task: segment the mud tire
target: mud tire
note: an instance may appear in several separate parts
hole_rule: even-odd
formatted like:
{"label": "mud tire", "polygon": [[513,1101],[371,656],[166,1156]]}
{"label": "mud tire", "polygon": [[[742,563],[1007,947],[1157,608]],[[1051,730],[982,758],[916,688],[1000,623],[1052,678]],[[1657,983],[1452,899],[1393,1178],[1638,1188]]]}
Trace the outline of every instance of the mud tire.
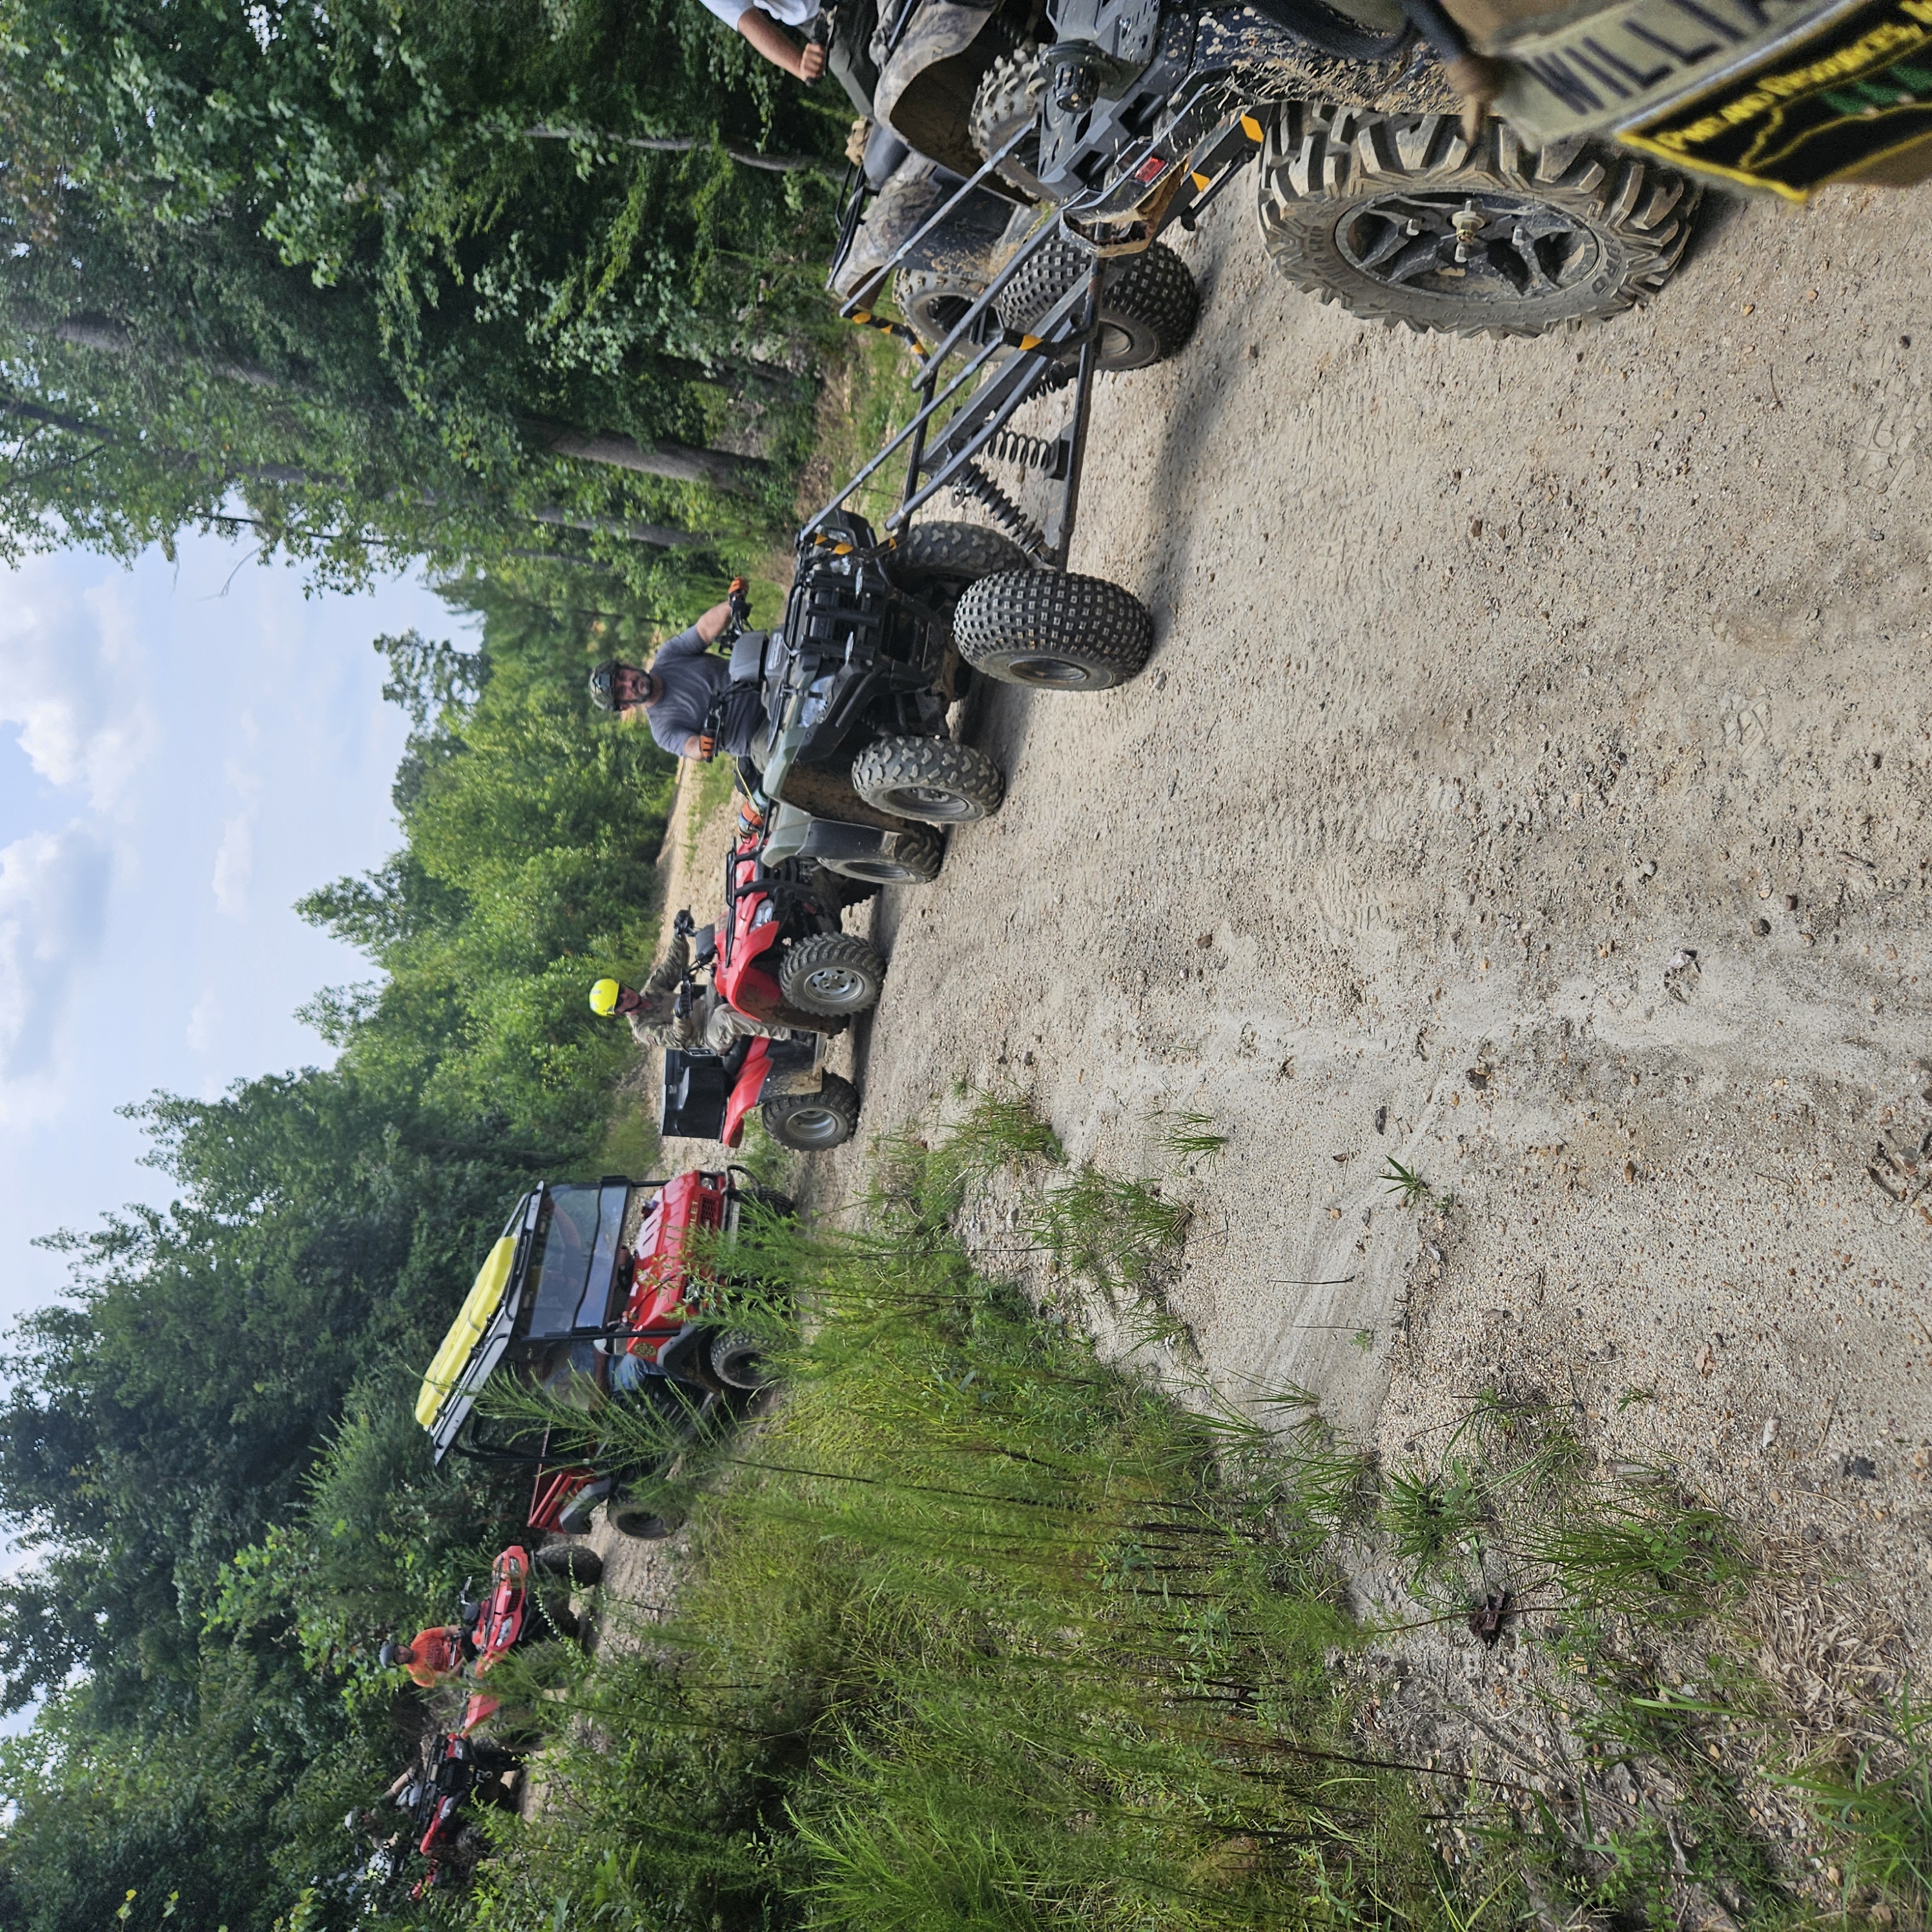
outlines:
{"label": "mud tire", "polygon": [[674,1535],[682,1526],[682,1519],[661,1515],[643,1508],[631,1506],[615,1506],[608,1510],[608,1521],[618,1533],[637,1540],[658,1542]]}
{"label": "mud tire", "polygon": [[1004,778],[989,757],[975,748],[944,739],[887,736],[874,741],[855,758],[850,774],[854,788],[866,802],[878,810],[928,824],[949,825],[976,821],[996,813],[1004,796]]}
{"label": "mud tire", "polygon": [[[1111,266],[1101,296],[1102,332],[1099,368],[1112,372],[1138,369],[1167,358],[1184,346],[1192,334],[1199,310],[1199,292],[1190,269],[1172,250],[1159,242]],[[1003,326],[1025,333],[1090,270],[1092,256],[1077,242],[1063,234],[1045,243],[1022,264],[995,304]]]}
{"label": "mud tire", "polygon": [[816,1018],[847,1018],[875,1006],[883,990],[886,962],[870,942],[854,934],[833,932],[816,934],[794,942],[787,948],[777,974],[781,989],[787,1004]]}
{"label": "mud tire", "polygon": [[900,588],[929,602],[948,615],[965,588],[980,578],[998,572],[1023,570],[1030,567],[1027,554],[1010,538],[982,525],[949,520],[935,520],[914,525],[901,540],[893,556],[890,574]]}
{"label": "mud tire", "polygon": [[765,1345],[760,1338],[746,1330],[728,1330],[714,1334],[707,1339],[707,1349],[712,1373],[729,1388],[749,1391],[768,1388],[777,1378],[764,1364]]}
{"label": "mud tire", "polygon": [[985,290],[985,281],[935,270],[905,268],[898,272],[893,283],[893,301],[902,316],[918,338],[922,349],[929,351],[942,343]]}
{"label": "mud tire", "polygon": [[866,889],[846,895],[849,904],[886,886],[930,883],[940,874],[945,850],[944,835],[934,826],[922,824],[891,836],[888,848],[875,855],[822,863],[842,878]]}
{"label": "mud tire", "polygon": [[1144,606],[1128,592],[1106,580],[1071,573],[1030,572],[998,574],[976,583],[962,598],[955,614],[955,638],[962,654],[976,669],[1001,682],[1052,691],[1092,691],[1110,688],[1131,680],[1144,668],[1153,645],[1153,620]]}
{"label": "mud tire", "polygon": [[532,1570],[542,1575],[565,1578],[575,1588],[592,1588],[602,1580],[604,1562],[597,1552],[579,1544],[549,1545],[534,1552],[530,1560]]}
{"label": "mud tire", "polygon": [[820,1152],[844,1144],[856,1132],[860,1100],[856,1088],[838,1075],[826,1074],[818,1093],[780,1096],[763,1104],[760,1112],[766,1132],[781,1144],[796,1152]]}
{"label": "mud tire", "polygon": [[[1021,128],[1038,122],[1040,103],[1046,80],[1043,47],[1028,41],[996,59],[981,77],[968,118],[968,140],[982,160],[999,151]],[[1031,193],[1024,181],[1003,168],[996,171],[1012,184]]]}
{"label": "mud tire", "polygon": [[[1649,299],[1670,280],[1684,254],[1702,189],[1675,171],[1578,136],[1530,152],[1502,122],[1486,122],[1473,146],[1463,140],[1454,116],[1425,115],[1382,120],[1352,132],[1357,116],[1324,104],[1291,104],[1270,127],[1258,168],[1257,213],[1263,242],[1276,268],[1297,287],[1384,326],[1498,338],[1534,336],[1606,319]],[[1477,275],[1456,272],[1451,260],[1398,282],[1377,272],[1376,249],[1394,244],[1393,262],[1413,244],[1395,242],[1395,218],[1423,219],[1448,235],[1449,213],[1460,198],[1492,217]],[[1544,230],[1526,248],[1514,239],[1527,217]]]}

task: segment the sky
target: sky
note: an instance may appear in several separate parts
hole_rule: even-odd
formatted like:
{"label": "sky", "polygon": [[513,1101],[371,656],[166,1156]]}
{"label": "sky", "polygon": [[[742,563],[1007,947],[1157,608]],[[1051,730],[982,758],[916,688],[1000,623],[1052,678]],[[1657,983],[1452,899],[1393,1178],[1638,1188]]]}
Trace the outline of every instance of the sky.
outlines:
{"label": "sky", "polygon": [[184,539],[175,565],[152,552],[130,568],[80,552],[33,558],[0,578],[0,1324],[63,1292],[66,1261],[32,1245],[35,1236],[92,1225],[103,1212],[134,1201],[166,1202],[166,1178],[139,1163],[146,1138],[116,1109],[160,1090],[212,1098],[238,1078],[326,1062],[332,1055],[294,1013],[319,988],[373,977],[369,961],[300,920],[292,902],[316,885],[379,864],[399,842],[388,792],[407,722],[380,696],[386,667],[371,640],[413,626],[434,638],[460,634],[444,606],[417,582],[390,581],[364,595],[304,597],[296,573],[214,537]]}

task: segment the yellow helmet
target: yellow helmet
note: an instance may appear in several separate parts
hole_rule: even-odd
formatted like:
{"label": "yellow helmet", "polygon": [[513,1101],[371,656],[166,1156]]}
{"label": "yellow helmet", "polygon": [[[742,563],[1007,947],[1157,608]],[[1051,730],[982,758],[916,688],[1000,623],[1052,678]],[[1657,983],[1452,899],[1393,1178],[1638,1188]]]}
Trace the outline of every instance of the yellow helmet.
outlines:
{"label": "yellow helmet", "polygon": [[606,976],[595,982],[590,990],[589,1000],[591,1010],[599,1017],[608,1017],[615,1011],[621,990],[619,980]]}

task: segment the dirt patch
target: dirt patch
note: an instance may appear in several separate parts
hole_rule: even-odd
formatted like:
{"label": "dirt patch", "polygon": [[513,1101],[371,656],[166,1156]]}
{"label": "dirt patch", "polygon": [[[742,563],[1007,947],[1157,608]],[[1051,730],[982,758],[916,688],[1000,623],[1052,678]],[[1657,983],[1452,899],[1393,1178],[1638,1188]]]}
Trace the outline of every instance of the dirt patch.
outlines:
{"label": "dirt patch", "polygon": [[[1173,1294],[1216,1384],[1240,1400],[1298,1384],[1350,1436],[1397,1462],[1492,1384],[1564,1402],[1602,1460],[1664,1466],[1759,1530],[1812,1551],[1821,1571],[1859,1575],[1923,1662],[1932,1411],[1931,1204],[1916,1194],[1932,1111],[1928,964],[1928,489],[1916,439],[1932,411],[1915,237],[1921,196],[1835,193],[1808,208],[1719,208],[1681,278],[1652,308],[1591,332],[1506,344],[1386,333],[1298,296],[1269,269],[1239,186],[1180,244],[1207,297],[1196,342],[1172,363],[1101,386],[1075,565],[1131,586],[1157,614],[1156,654],[1137,682],[1096,698],[987,692],[968,728],[1010,775],[1002,813],[956,834],[938,884],[885,895],[873,917],[892,969],[858,1058],[868,1125],[885,1128],[942,1102],[956,1078],[1029,1092],[1077,1156],[1148,1172],[1155,1108],[1198,1108],[1233,1136],[1190,1183],[1198,1208]],[[1454,1204],[1404,1208],[1384,1176],[1394,1159]],[[850,1193],[857,1148],[825,1162],[826,1196]]]}

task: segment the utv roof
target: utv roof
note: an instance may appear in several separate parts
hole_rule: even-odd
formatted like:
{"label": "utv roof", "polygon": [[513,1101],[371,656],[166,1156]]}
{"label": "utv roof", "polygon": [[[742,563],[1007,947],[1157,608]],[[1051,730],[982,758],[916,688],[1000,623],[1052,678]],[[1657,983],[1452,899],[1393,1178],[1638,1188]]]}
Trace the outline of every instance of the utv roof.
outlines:
{"label": "utv roof", "polygon": [[540,1188],[523,1197],[482,1266],[454,1324],[446,1336],[423,1381],[415,1410],[416,1420],[431,1436],[434,1456],[440,1461],[474,1408],[478,1394],[509,1346],[527,1273],[518,1264],[526,1252],[539,1215],[544,1192]]}

